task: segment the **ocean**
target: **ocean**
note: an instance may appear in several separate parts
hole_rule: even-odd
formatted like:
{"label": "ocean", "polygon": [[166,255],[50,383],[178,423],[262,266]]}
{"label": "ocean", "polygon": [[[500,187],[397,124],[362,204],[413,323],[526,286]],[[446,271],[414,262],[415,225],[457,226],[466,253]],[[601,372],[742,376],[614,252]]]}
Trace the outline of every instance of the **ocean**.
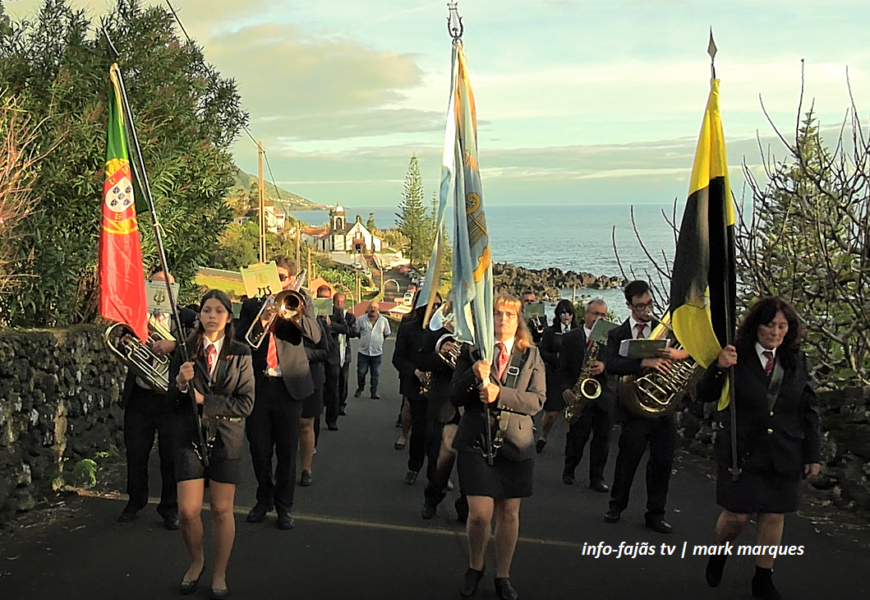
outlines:
{"label": "ocean", "polygon": [[[626,277],[650,279],[649,274],[656,272],[643,247],[661,263],[663,254],[670,260],[675,248],[674,232],[662,213],[673,219],[673,204],[634,204],[634,216],[643,245],[639,243],[632,225],[632,206],[622,204],[579,205],[491,206],[486,208],[487,225],[491,237],[492,253],[494,262],[505,262],[532,269],[556,267],[562,270],[585,271],[595,275],[622,276],[621,263]],[[375,207],[345,207],[351,224],[359,214],[365,224],[370,212],[374,214],[376,226],[384,229],[394,227],[398,208],[379,206]],[[576,294],[603,298],[620,320],[627,317],[628,311],[620,290],[597,290],[577,289]],[[328,223],[328,211],[296,211],[293,216],[312,225]],[[452,215],[448,213],[448,231],[452,230]],[[563,290],[563,295],[570,298],[574,290]],[[682,208],[681,203],[676,217],[678,226]],[[614,237],[619,258],[614,251]]]}

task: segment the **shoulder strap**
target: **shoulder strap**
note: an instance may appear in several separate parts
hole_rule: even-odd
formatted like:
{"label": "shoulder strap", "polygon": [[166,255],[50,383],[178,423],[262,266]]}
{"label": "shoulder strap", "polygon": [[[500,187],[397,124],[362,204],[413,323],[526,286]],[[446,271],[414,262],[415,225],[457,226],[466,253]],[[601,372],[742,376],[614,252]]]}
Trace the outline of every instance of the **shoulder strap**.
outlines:
{"label": "shoulder strap", "polygon": [[784,373],[784,370],[780,361],[776,360],[774,364],[774,368],[772,373],[767,392],[767,400],[768,412],[772,411],[777,400],[780,391]]}
{"label": "shoulder strap", "polygon": [[503,387],[507,387],[512,389],[516,387],[517,380],[522,368],[527,360],[530,353],[530,349],[528,349],[521,353],[515,353],[511,358],[511,360],[507,370],[507,376],[503,385]]}

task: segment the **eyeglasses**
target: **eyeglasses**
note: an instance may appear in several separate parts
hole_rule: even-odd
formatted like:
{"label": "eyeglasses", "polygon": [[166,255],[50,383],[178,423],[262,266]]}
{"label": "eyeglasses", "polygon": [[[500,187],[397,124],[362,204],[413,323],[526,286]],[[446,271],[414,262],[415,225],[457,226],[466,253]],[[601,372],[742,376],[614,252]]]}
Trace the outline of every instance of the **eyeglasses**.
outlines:
{"label": "eyeglasses", "polygon": [[559,314],[560,317],[573,316],[573,314],[566,311],[564,311]]}
{"label": "eyeglasses", "polygon": [[628,305],[637,310],[643,310],[653,308],[655,305],[654,301],[650,301],[646,303],[632,304],[628,303],[630,304]]}
{"label": "eyeglasses", "polygon": [[437,303],[433,304],[433,310],[436,310],[440,308],[441,306],[441,304],[440,303]]}
{"label": "eyeglasses", "polygon": [[498,311],[493,314],[497,317],[508,320],[514,320],[518,318],[517,312],[508,312]]}
{"label": "eyeglasses", "polygon": [[280,281],[284,281],[289,279],[292,277],[289,275],[283,274],[279,274],[279,277]]}
{"label": "eyeglasses", "polygon": [[606,312],[596,311],[589,311],[589,314],[601,318],[606,318],[607,314]]}

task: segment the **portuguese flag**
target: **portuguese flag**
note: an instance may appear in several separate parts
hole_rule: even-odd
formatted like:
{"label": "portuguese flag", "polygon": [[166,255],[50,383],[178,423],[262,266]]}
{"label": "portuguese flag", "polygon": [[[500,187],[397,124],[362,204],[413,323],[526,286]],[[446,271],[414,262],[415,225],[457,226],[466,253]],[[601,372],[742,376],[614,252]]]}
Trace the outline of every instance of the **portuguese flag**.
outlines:
{"label": "portuguese flag", "polygon": [[148,324],[147,306],[141,250],[131,171],[127,151],[118,69],[117,65],[111,65],[110,76],[112,85],[109,96],[107,153],[99,248],[100,312],[106,319],[124,323],[130,326],[141,341],[148,338]]}
{"label": "portuguese flag", "polygon": [[[696,362],[705,368],[716,361],[722,348],[732,341],[735,312],[736,285],[734,232],[735,222],[735,211],[728,178],[726,153],[719,106],[719,80],[713,78],[696,151],[688,198],[682,219],[672,273],[670,296],[673,329],[680,343]],[[728,398],[727,386],[721,398]],[[724,408],[724,403],[720,401],[720,409]]]}

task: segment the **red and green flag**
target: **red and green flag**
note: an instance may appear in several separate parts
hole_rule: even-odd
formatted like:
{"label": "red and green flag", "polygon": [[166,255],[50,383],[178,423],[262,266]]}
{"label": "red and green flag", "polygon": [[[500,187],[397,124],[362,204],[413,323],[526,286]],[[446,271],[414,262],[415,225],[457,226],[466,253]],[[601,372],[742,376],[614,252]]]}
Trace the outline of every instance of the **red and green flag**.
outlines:
{"label": "red and green flag", "polygon": [[109,96],[107,149],[99,250],[100,310],[104,318],[129,325],[141,341],[148,338],[148,317],[142,258],[133,182],[128,155],[117,64],[110,68],[111,90]]}

